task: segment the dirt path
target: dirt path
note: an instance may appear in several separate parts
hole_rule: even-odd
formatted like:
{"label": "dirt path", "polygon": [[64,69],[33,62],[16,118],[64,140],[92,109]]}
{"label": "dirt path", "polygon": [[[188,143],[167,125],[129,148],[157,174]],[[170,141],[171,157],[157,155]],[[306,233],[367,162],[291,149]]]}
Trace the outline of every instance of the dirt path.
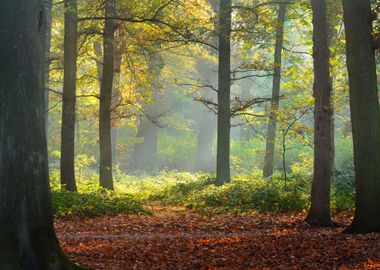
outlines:
{"label": "dirt path", "polygon": [[114,217],[103,217],[83,219],[75,218],[57,220],[56,227],[62,245],[70,258],[94,269],[193,269],[380,269],[380,236],[375,234],[364,236],[355,236],[340,234],[341,229],[312,229],[302,223],[305,214],[251,214],[242,216],[228,215],[205,217],[185,209],[168,207],[154,207],[152,216],[132,216],[122,215]]}

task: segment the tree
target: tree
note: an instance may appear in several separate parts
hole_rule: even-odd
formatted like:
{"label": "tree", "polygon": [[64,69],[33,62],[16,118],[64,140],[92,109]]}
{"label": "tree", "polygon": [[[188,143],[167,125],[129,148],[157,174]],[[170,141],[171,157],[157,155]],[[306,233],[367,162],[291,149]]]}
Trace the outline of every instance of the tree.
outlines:
{"label": "tree", "polygon": [[[145,104],[143,110],[146,115],[141,117],[136,138],[142,140],[134,145],[133,158],[132,165],[134,169],[150,171],[155,171],[159,169],[159,166],[157,156],[158,145],[159,123],[159,118],[163,112],[162,108],[163,104],[162,86],[160,80],[161,73],[165,64],[159,52],[148,51],[148,61],[150,86],[149,87],[152,93],[152,104]],[[161,103],[156,103],[161,100]]]}
{"label": "tree", "polygon": [[334,158],[333,153],[333,111],[331,98],[332,92],[332,84],[330,74],[330,51],[329,28],[327,12],[327,4],[325,0],[312,0],[313,20],[313,39],[314,45],[313,49],[314,65],[314,95],[315,99],[314,112],[314,168],[313,181],[311,195],[311,207],[305,222],[315,226],[334,226],[330,214],[330,197],[331,179],[333,175],[333,162]]}
{"label": "tree", "polygon": [[45,51],[46,57],[45,78],[45,96],[46,118],[45,116],[46,124],[46,132],[48,136],[48,119],[49,91],[50,69],[50,58],[51,42],[52,20],[52,7],[53,5],[52,0],[43,0],[43,4],[45,9],[46,19],[46,38]]}
{"label": "tree", "polygon": [[77,0],[64,0],[65,7],[64,52],[64,77],[62,103],[62,115],[61,138],[61,188],[70,191],[77,191],[75,179],[75,131],[76,109],[76,83],[77,61],[77,37],[78,33],[77,28],[77,23],[78,19],[77,14]]}
{"label": "tree", "polygon": [[379,206],[380,194],[380,111],[379,105],[375,55],[375,48],[372,36],[373,30],[371,8],[371,0],[365,0],[358,1],[350,0],[343,0],[344,19],[346,35],[347,65],[349,76],[350,99],[352,130],[354,147],[354,158],[356,181],[356,204],[354,220],[346,232],[353,233],[359,233],[380,232],[380,210]]}
{"label": "tree", "polygon": [[276,30],[276,39],[274,59],[274,70],[272,92],[272,99],[269,118],[268,126],[266,143],[265,160],[264,165],[263,176],[266,178],[273,174],[273,167],[274,159],[275,145],[277,122],[277,115],[279,106],[280,92],[281,80],[282,58],[283,45],[284,35],[284,26],[287,8],[286,4],[280,4],[278,14]]}
{"label": "tree", "polygon": [[115,32],[117,28],[116,22],[111,18],[116,16],[116,4],[115,0],[107,0],[105,3],[105,17],[106,17],[104,25],[103,42],[103,60],[102,79],[100,93],[99,129],[100,164],[100,186],[107,189],[112,190],[114,189],[113,185],[112,162],[112,147],[111,124],[111,114],[114,72],[115,42]]}
{"label": "tree", "polygon": [[230,139],[231,117],[230,101],[231,79],[231,19],[232,7],[231,0],[220,0],[219,23],[219,59],[218,82],[218,103],[217,136],[217,174],[216,185],[223,185],[223,183],[230,182]]}
{"label": "tree", "polygon": [[67,260],[61,250],[54,231],[52,210],[49,187],[47,149],[45,127],[45,93],[44,88],[45,46],[46,24],[43,6],[40,0],[2,0],[0,4],[0,22],[4,30],[0,34],[1,41],[0,48],[0,71],[2,79],[0,81],[0,194],[1,198],[0,211],[0,269],[10,270],[17,269],[33,270],[46,269],[74,269],[78,268]]}
{"label": "tree", "polygon": [[[215,160],[212,149],[215,135],[216,123],[216,116],[214,112],[209,109],[203,104],[199,104],[195,111],[196,115],[197,133],[197,146],[195,162],[195,171],[215,171]],[[212,86],[216,84],[216,71],[215,73],[216,66],[209,62],[199,57],[196,61],[196,69],[199,74],[203,74],[201,79],[205,85],[209,85],[214,88],[214,86]],[[215,92],[211,89],[204,89],[202,93],[202,98],[209,100],[215,100],[216,98]],[[212,65],[212,68],[209,67]]]}

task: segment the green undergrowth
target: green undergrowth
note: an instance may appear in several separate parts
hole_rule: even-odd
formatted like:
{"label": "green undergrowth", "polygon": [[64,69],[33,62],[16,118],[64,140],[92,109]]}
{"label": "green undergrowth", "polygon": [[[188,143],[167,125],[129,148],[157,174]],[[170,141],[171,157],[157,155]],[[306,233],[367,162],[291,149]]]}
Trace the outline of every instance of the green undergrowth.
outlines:
{"label": "green undergrowth", "polygon": [[[279,174],[267,179],[263,179],[258,171],[247,175],[234,176],[232,181],[220,187],[215,187],[215,176],[207,174],[195,174],[164,171],[155,175],[115,175],[115,192],[106,191],[98,188],[93,178],[79,179],[78,183],[79,193],[63,192],[58,189],[58,180],[53,173],[52,190],[53,205],[57,216],[78,215],[86,216],[91,215],[113,215],[121,213],[142,214],[149,214],[145,206],[153,204],[183,206],[206,214],[229,212],[246,212],[250,211],[269,212],[283,212],[304,211],[309,208],[311,183],[311,176],[302,174],[291,174],[285,181],[283,176]],[[354,177],[351,170],[336,170],[331,193],[331,204],[333,212],[352,211],[354,204]]]}
{"label": "green undergrowth", "polygon": [[141,201],[137,200],[130,194],[121,194],[113,192],[101,191],[97,191],[86,193],[79,193],[56,191],[52,191],[53,210],[56,216],[61,217],[73,215],[80,216],[90,216],[113,215],[124,213],[125,214],[149,214],[149,211],[145,210]]}

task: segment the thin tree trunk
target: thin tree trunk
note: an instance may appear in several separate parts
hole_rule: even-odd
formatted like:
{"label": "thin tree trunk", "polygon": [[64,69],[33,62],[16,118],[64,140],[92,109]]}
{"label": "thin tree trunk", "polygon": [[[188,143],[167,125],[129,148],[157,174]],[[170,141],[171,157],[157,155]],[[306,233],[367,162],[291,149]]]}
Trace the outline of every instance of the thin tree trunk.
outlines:
{"label": "thin tree trunk", "polygon": [[[125,50],[125,44],[123,40],[124,36],[123,34],[118,36],[117,40],[115,40],[115,43],[118,43],[115,49],[114,70],[113,96],[112,102],[112,106],[116,106],[118,101],[119,101],[120,93],[119,93],[121,85],[121,71],[122,55]],[[103,52],[102,45],[98,42],[94,42],[94,51],[97,58],[96,62],[97,68],[97,72],[99,84],[101,86],[103,74],[103,65],[100,59],[103,59]],[[112,125],[111,130],[112,152],[112,159],[113,163],[116,159],[117,149],[117,128]]]}
{"label": "thin tree trunk", "polygon": [[[100,102],[99,125],[99,136],[100,158],[100,186],[107,189],[112,190],[114,189],[113,183],[112,166],[112,150],[111,127],[111,115],[114,69],[114,57],[115,53],[114,49],[115,41],[115,32],[117,28],[117,24],[111,19],[106,19],[105,21],[103,39],[103,72],[100,93]],[[105,17],[114,17],[116,14],[116,5],[115,0],[107,0],[105,3]]]}
{"label": "thin tree trunk", "polygon": [[40,1],[34,0],[1,0],[0,5],[0,23],[3,29],[0,33],[0,70],[2,78],[0,82],[0,220],[0,269],[8,270],[75,269],[63,255],[54,231],[52,209],[48,175],[48,165],[45,126],[45,93],[44,89],[45,47],[46,26],[44,11]]}
{"label": "thin tree trunk", "polygon": [[48,136],[48,131],[49,123],[48,119],[49,111],[48,113],[49,103],[49,92],[50,70],[50,57],[51,41],[52,19],[52,4],[53,6],[52,0],[43,0],[43,4],[45,9],[46,19],[46,34],[45,55],[46,62],[45,73],[45,105],[46,111],[45,109],[46,114],[45,118],[46,124],[45,122],[47,138]]}
{"label": "thin tree trunk", "polygon": [[75,131],[76,109],[76,92],[77,50],[77,4],[76,0],[65,0],[65,25],[64,48],[64,74],[63,93],[62,116],[61,139],[61,183],[62,189],[76,192],[77,190],[75,179]]}
{"label": "thin tree trunk", "polygon": [[219,23],[219,60],[218,83],[218,126],[217,128],[218,132],[217,137],[217,172],[216,185],[221,185],[230,182],[230,132],[231,118],[230,101],[231,79],[231,19],[232,7],[231,0],[220,0]]}
{"label": "thin tree trunk", "polygon": [[277,118],[279,103],[281,80],[282,58],[283,45],[284,33],[284,26],[287,8],[286,4],[280,4],[279,7],[276,32],[276,39],[274,61],[274,74],[273,78],[272,99],[269,118],[268,126],[266,143],[265,160],[264,165],[263,176],[266,178],[273,174],[274,160],[275,146],[277,123]]}
{"label": "thin tree trunk", "polygon": [[354,220],[351,225],[346,231],[350,233],[361,233],[380,232],[380,157],[380,114],[374,45],[372,38],[373,29],[372,25],[371,4],[370,0],[363,0],[359,1],[349,0],[343,0],[344,17],[346,34],[347,62],[349,77],[352,130],[354,146],[354,157],[356,181],[356,207]]}
{"label": "thin tree trunk", "polygon": [[102,46],[100,42],[95,41],[93,44],[94,48],[94,51],[97,58],[96,60],[97,72],[98,79],[99,85],[100,88],[101,86],[102,79],[103,73],[103,64],[101,63],[101,59],[103,59],[103,50]]}
{"label": "thin tree trunk", "polygon": [[333,174],[333,162],[334,158],[333,145],[333,113],[331,97],[332,95],[332,86],[330,74],[330,28],[328,23],[327,8],[327,4],[325,0],[312,0],[313,20],[314,33],[313,38],[314,46],[313,50],[314,64],[314,95],[315,99],[314,120],[314,168],[313,181],[311,195],[311,207],[305,221],[314,226],[334,226],[330,214],[330,195],[331,181]]}

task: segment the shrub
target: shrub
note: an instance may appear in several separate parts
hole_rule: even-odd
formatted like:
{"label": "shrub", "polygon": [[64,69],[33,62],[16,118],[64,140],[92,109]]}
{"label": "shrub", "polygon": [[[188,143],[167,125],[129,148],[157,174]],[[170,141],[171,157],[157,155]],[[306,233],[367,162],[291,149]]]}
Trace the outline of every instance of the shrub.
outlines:
{"label": "shrub", "polygon": [[332,188],[332,207],[335,212],[349,211],[353,211],[355,204],[354,200],[355,194],[355,174],[354,170],[353,165],[349,165],[343,168],[336,168],[334,172],[334,178]]}
{"label": "shrub", "polygon": [[274,177],[270,180],[258,179],[253,179],[248,176],[244,177],[236,178],[230,183],[221,187],[209,186],[197,193],[193,193],[193,197],[189,201],[189,206],[204,212],[215,211],[213,208],[222,211],[235,211],[240,212],[254,210],[263,212],[274,211],[300,211],[305,210],[308,206],[308,194],[307,190],[309,185],[297,178],[293,178],[289,179],[286,191],[284,188],[284,183],[282,179],[278,177]]}
{"label": "shrub", "polygon": [[199,175],[198,178],[192,179],[183,180],[179,182],[170,183],[164,186],[162,190],[152,195],[149,199],[159,201],[165,205],[183,205],[187,204],[189,199],[193,194],[201,191],[202,190],[215,183],[215,177],[211,175],[211,176],[203,174],[205,175]]}
{"label": "shrub", "polygon": [[145,210],[140,202],[136,200],[129,194],[117,194],[113,192],[102,191],[87,193],[82,193],[82,194],[70,192],[52,191],[53,210],[54,210],[56,216],[61,217],[70,215],[89,216],[110,215],[114,215],[122,213],[143,213],[148,214],[148,211]]}

